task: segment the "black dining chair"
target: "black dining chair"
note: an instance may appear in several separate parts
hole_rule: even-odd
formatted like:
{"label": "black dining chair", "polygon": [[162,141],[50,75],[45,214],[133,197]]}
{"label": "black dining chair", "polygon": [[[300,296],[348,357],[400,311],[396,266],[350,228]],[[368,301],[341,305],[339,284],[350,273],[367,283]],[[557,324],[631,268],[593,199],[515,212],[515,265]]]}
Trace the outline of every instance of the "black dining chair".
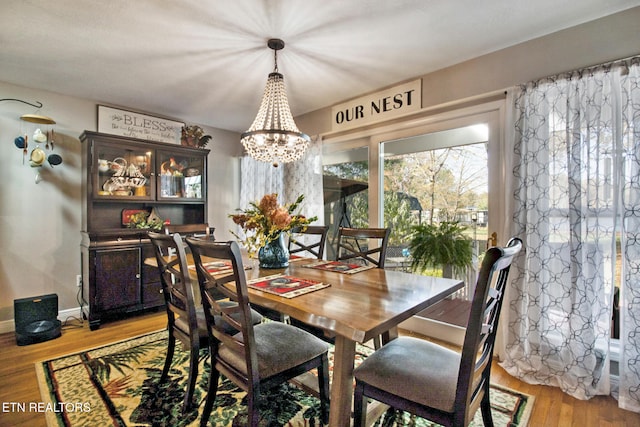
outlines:
{"label": "black dining chair", "polygon": [[290,254],[301,254],[308,253],[314,256],[318,259],[323,259],[329,226],[311,226],[292,228],[289,239],[288,248]]}
{"label": "black dining chair", "polygon": [[[200,424],[206,426],[217,395],[219,376],[223,375],[247,393],[248,425],[254,427],[258,425],[259,418],[258,403],[262,395],[262,391],[283,383],[310,370],[317,369],[322,422],[327,424],[329,407],[328,344],[303,330],[281,322],[268,322],[255,325],[251,322],[248,289],[239,246],[236,242],[220,243],[191,238],[186,238],[194,257],[209,335],[211,371],[208,387],[208,392]],[[211,276],[203,262],[203,257],[230,260],[234,272],[225,276]],[[218,293],[224,294],[234,305],[223,305],[213,296]],[[227,322],[241,332],[231,333],[221,325],[220,320]]]}
{"label": "black dining chair", "polygon": [[[169,335],[167,353],[163,370],[160,381],[166,381],[175,350],[176,338],[182,345],[183,349],[190,351],[189,373],[183,406],[183,412],[188,412],[192,407],[193,392],[198,374],[198,360],[200,349],[208,347],[208,335],[204,311],[201,304],[196,303],[197,298],[194,294],[194,287],[190,278],[186,254],[186,245],[178,232],[171,235],[149,232],[149,237],[153,246],[160,274],[168,321],[167,327]],[[254,310],[250,310],[252,322],[256,324],[262,322],[262,316]],[[226,322],[222,322],[223,326],[230,332],[238,332],[233,326]],[[233,302],[221,301],[221,305],[233,305]],[[217,296],[222,299],[222,294]]]}
{"label": "black dining chair", "polygon": [[336,260],[343,261],[347,261],[358,260],[367,264],[372,264],[379,268],[384,268],[387,248],[390,232],[390,228],[355,228],[339,227],[337,238],[337,255]]}
{"label": "black dining chair", "polygon": [[365,426],[368,399],[373,399],[384,403],[397,410],[403,410],[444,426],[464,427],[468,425],[479,406],[485,426],[493,426],[489,393],[492,358],[500,312],[512,260],[522,249],[522,240],[513,237],[504,248],[494,247],[489,249],[484,257],[474,293],[469,318],[461,353],[421,339],[403,336],[391,341],[366,359],[354,372],[356,383],[354,395],[354,427]]}
{"label": "black dining chair", "polygon": [[[160,274],[168,321],[168,347],[163,370],[160,379],[161,383],[166,381],[172,361],[177,340],[182,343],[183,348],[189,351],[189,372],[183,405],[183,413],[191,411],[193,394],[198,373],[198,362],[200,349],[208,347],[208,335],[203,309],[197,309],[195,304],[192,285],[189,275],[185,251],[185,246],[179,233],[171,235],[149,232],[149,237],[153,246]],[[170,253],[174,256],[167,257]]]}

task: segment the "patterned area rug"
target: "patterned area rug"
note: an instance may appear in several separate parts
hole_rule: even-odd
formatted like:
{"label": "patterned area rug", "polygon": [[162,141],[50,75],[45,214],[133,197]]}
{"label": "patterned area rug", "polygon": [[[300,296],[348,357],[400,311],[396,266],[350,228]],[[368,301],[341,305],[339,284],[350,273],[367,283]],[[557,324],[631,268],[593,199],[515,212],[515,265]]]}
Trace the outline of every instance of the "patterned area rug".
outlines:
{"label": "patterned area rug", "polygon": [[[35,364],[42,398],[48,409],[46,412],[48,427],[61,426],[73,427],[86,426],[197,426],[205,397],[209,371],[206,351],[202,351],[198,381],[194,396],[200,407],[187,414],[180,413],[188,367],[188,353],[177,348],[168,382],[158,384],[166,353],[167,331],[161,331]],[[287,384],[265,393],[260,409],[262,426],[319,426],[319,400],[294,386]],[[496,426],[526,426],[533,402],[532,396],[492,386],[491,399]],[[214,410],[208,423],[213,426],[246,426],[245,393],[222,377]],[[376,425],[382,426],[433,426],[431,423],[389,410]],[[363,346],[357,346],[356,364],[360,363],[372,350]],[[472,425],[482,426],[479,410]]]}

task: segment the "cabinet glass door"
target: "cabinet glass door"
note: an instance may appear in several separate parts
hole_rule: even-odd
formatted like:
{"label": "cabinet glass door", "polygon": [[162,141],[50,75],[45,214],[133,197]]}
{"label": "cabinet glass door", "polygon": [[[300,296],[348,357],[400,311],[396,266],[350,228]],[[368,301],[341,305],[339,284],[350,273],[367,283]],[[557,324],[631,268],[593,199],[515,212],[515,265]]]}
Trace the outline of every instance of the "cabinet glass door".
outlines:
{"label": "cabinet glass door", "polygon": [[103,144],[95,144],[94,149],[93,169],[94,183],[94,196],[101,198],[107,198],[116,199],[121,198],[150,200],[153,196],[152,151],[141,148],[131,148],[119,145]]}
{"label": "cabinet glass door", "polygon": [[193,201],[204,201],[204,185],[205,173],[204,168],[205,164],[204,159],[204,154],[201,155],[196,153],[190,154],[170,152],[168,151],[158,151],[157,160],[158,164],[157,168],[158,180],[157,184],[158,200],[167,199],[185,199]]}

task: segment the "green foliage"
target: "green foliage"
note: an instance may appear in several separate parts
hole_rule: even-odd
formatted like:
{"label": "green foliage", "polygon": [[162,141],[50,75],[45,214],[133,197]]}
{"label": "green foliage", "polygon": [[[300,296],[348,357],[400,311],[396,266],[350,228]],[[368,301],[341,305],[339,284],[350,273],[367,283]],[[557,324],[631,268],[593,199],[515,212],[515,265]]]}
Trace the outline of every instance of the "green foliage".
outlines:
{"label": "green foliage", "polygon": [[148,351],[146,347],[154,344],[149,342],[148,344],[130,348],[119,353],[115,353],[89,360],[87,363],[91,371],[97,378],[104,382],[109,381],[112,370],[120,371],[120,374],[125,375],[125,370],[133,370],[132,366],[140,361],[138,359]]}
{"label": "green foliage", "polygon": [[417,225],[413,227],[413,233],[409,248],[412,258],[412,266],[413,270],[452,266],[457,273],[463,272],[466,268],[472,265],[473,253],[472,242],[463,232],[468,228],[456,222],[449,222],[445,221],[438,224]]}
{"label": "green foliage", "polygon": [[389,242],[390,245],[401,245],[408,240],[412,232],[412,227],[417,221],[417,217],[412,214],[411,209],[411,203],[407,197],[402,197],[396,192],[384,191],[384,213],[385,227],[389,227],[392,231]]}
{"label": "green foliage", "polygon": [[128,225],[129,228],[146,229],[150,229],[156,231],[160,231],[163,226],[163,221],[158,218],[151,216],[151,212],[144,211],[131,215],[129,224]]}

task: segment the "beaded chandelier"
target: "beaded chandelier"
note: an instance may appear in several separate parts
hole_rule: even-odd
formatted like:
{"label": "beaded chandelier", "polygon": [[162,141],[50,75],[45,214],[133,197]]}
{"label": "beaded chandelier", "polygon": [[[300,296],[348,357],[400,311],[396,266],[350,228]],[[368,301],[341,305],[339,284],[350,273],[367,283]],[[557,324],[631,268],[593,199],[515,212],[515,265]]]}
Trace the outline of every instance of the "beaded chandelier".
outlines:
{"label": "beaded chandelier", "polygon": [[277,61],[277,51],[284,48],[284,42],[279,39],[269,39],[267,46],[274,51],[274,59],[275,65],[274,72],[269,74],[259,111],[251,127],[241,135],[241,141],[249,155],[259,161],[270,162],[276,167],[280,161],[286,163],[295,161],[301,158],[308,145],[310,140],[309,136],[299,131],[292,117],[286,94],[283,75],[278,72]]}

